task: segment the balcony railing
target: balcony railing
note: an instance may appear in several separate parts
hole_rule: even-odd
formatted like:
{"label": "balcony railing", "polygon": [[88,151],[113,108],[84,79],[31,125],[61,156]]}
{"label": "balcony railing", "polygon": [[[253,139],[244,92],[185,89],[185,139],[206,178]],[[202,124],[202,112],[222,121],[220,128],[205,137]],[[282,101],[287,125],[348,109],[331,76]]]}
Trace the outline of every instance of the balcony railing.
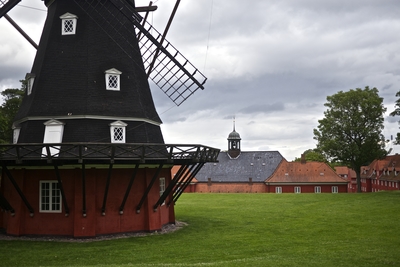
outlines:
{"label": "balcony railing", "polygon": [[217,162],[217,158],[219,154],[220,150],[218,149],[200,145],[193,145],[187,144],[183,145],[173,144],[148,144],[126,143],[122,144],[106,143],[41,143],[39,144],[14,144],[0,145],[0,160],[4,162],[7,161],[7,165],[36,165],[47,164],[53,161],[61,161],[65,164],[73,164],[85,162],[88,163],[109,163],[109,162],[121,164],[142,163],[152,163],[156,164],[161,163],[175,164]]}

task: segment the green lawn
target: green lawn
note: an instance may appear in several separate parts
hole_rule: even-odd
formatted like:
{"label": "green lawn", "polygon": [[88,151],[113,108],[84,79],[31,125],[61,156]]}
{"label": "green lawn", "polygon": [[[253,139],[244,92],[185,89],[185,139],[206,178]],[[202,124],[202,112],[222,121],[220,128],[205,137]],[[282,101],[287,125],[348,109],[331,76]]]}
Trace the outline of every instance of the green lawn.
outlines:
{"label": "green lawn", "polygon": [[7,266],[234,266],[396,266],[400,266],[400,191],[363,194],[184,194],[177,203],[176,208],[177,219],[189,224],[182,229],[170,234],[85,243],[42,242],[34,241],[0,241],[0,266]]}

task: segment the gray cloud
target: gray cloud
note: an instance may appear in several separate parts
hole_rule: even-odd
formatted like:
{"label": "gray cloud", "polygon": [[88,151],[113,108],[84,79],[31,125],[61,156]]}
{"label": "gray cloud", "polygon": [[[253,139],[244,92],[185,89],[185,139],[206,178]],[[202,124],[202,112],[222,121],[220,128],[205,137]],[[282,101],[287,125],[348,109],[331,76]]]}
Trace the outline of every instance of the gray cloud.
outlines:
{"label": "gray cloud", "polygon": [[[250,7],[240,0],[201,1],[187,0],[182,2],[166,38],[208,77],[204,92],[200,90],[178,108],[159,90],[152,86],[152,92],[157,109],[164,123],[163,133],[167,143],[200,143],[226,149],[226,137],[232,129],[232,118],[236,115],[236,130],[241,134],[243,150],[278,150],[289,160],[299,157],[304,150],[315,147],[312,130],[316,128],[325,108],[326,97],[339,91],[368,86],[378,88],[387,108],[384,135],[388,138],[399,131],[396,117],[387,116],[394,109],[395,95],[400,89],[400,33],[400,6],[397,0],[325,0],[284,0],[280,1],[262,0],[252,1]],[[0,18],[0,32],[10,38],[0,38],[0,88],[13,83],[19,87],[19,80],[29,71],[35,54],[28,43],[10,28],[5,20]],[[38,41],[45,15],[44,11],[37,11],[21,7],[12,9],[12,17]],[[175,1],[154,1],[159,8],[149,19],[159,31],[163,31]],[[32,5],[44,9],[43,1],[22,1],[22,5]],[[137,5],[148,5],[148,1],[136,0]]]}
{"label": "gray cloud", "polygon": [[264,104],[260,104],[250,105],[246,107],[239,110],[239,113],[246,114],[260,113],[265,114],[271,113],[279,111],[284,111],[285,108],[283,103],[275,103],[271,104],[265,103]]}

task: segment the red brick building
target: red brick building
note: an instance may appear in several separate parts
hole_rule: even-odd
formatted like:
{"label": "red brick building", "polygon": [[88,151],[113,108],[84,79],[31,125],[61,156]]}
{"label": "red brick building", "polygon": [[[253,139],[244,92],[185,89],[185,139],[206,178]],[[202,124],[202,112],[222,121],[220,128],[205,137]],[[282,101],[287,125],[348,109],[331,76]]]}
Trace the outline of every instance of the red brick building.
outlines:
{"label": "red brick building", "polygon": [[271,177],[266,180],[267,192],[272,193],[347,193],[347,186],[348,182],[346,179],[342,178],[328,165],[322,162],[307,162],[303,159],[299,162],[289,162],[285,160],[282,160],[278,167]]}
{"label": "red brick building", "polygon": [[383,159],[379,160],[374,160],[370,165],[362,167],[361,172],[361,180],[362,192],[376,192],[384,190],[400,190],[400,174],[399,176],[400,168],[400,155],[396,154],[396,155],[387,156]]}
{"label": "red brick building", "polygon": [[355,171],[350,168],[349,168],[346,166],[337,166],[339,167],[335,167],[335,172],[341,177],[348,181],[348,193],[356,193],[357,191],[357,186],[356,175]]}
{"label": "red brick building", "polygon": [[228,137],[228,150],[221,152],[218,157],[218,162],[212,163],[206,163],[204,166],[195,176],[197,182],[191,185],[191,192],[208,193],[266,193],[265,181],[274,171],[283,158],[279,152],[275,151],[241,151],[241,136],[236,132],[234,124],[233,130]]}
{"label": "red brick building", "polygon": [[[220,153],[218,157],[218,162],[212,163],[206,163],[204,167],[195,175],[195,178],[187,188],[185,192],[211,193],[343,193],[347,192],[347,188],[348,182],[346,178],[341,178],[329,165],[319,162],[305,162],[304,156],[302,162],[287,162],[278,151],[241,151],[241,136],[236,132],[235,127],[228,137],[228,150]],[[178,169],[173,170],[173,175]]]}

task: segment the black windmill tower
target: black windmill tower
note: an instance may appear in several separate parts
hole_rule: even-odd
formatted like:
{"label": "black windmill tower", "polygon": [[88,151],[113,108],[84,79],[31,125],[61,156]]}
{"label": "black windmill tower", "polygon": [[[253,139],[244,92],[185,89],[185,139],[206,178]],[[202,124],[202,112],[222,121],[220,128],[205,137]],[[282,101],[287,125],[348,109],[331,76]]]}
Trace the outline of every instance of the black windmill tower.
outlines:
{"label": "black windmill tower", "polygon": [[[96,1],[79,1],[45,0],[48,10],[48,14],[32,70],[26,77],[28,81],[27,93],[14,122],[15,131],[14,142],[21,143],[102,142],[151,143],[164,143],[159,126],[161,122],[153,103],[148,81],[148,77],[165,92],[176,105],[180,105],[199,88],[203,89],[206,78],[183,57],[179,52],[148,24],[144,23],[135,6],[134,1],[122,0]],[[43,122],[53,131],[45,136]],[[9,1],[4,6],[15,4],[20,1]]]}
{"label": "black windmill tower", "polygon": [[[44,0],[48,13],[31,72],[26,75],[27,89],[22,103],[13,125],[14,132],[13,145],[3,145],[1,159],[3,167],[9,178],[13,180],[12,174],[6,169],[11,166],[54,166],[63,196],[62,182],[58,170],[59,165],[82,164],[83,171],[88,164],[108,164],[111,170],[114,164],[128,165],[155,164],[161,167],[167,165],[182,165],[181,176],[185,173],[195,174],[205,162],[216,161],[219,150],[199,145],[168,145],[164,143],[160,127],[161,120],[156,111],[148,82],[149,77],[178,107],[199,88],[204,90],[205,76],[190,63],[184,56],[146,21],[147,13],[156,9],[151,3],[148,7],[136,7],[134,0]],[[164,202],[168,194],[173,194],[170,203],[176,201],[182,191],[175,189],[187,186],[187,177],[175,177],[167,187],[166,192],[154,205],[154,209]],[[12,20],[7,14],[21,0],[0,0],[0,18],[5,17],[36,47],[34,43]],[[20,196],[32,215],[35,211],[21,191]],[[138,205],[138,211],[151,188],[150,184]],[[2,196],[2,208],[13,210]],[[64,207],[68,207],[68,200],[63,199]],[[104,204],[108,193],[104,193]],[[124,195],[129,194],[130,186]],[[21,190],[13,183],[17,191]],[[124,209],[121,203],[120,213]],[[103,204],[102,211],[106,210]],[[184,171],[190,168],[190,172]]]}

